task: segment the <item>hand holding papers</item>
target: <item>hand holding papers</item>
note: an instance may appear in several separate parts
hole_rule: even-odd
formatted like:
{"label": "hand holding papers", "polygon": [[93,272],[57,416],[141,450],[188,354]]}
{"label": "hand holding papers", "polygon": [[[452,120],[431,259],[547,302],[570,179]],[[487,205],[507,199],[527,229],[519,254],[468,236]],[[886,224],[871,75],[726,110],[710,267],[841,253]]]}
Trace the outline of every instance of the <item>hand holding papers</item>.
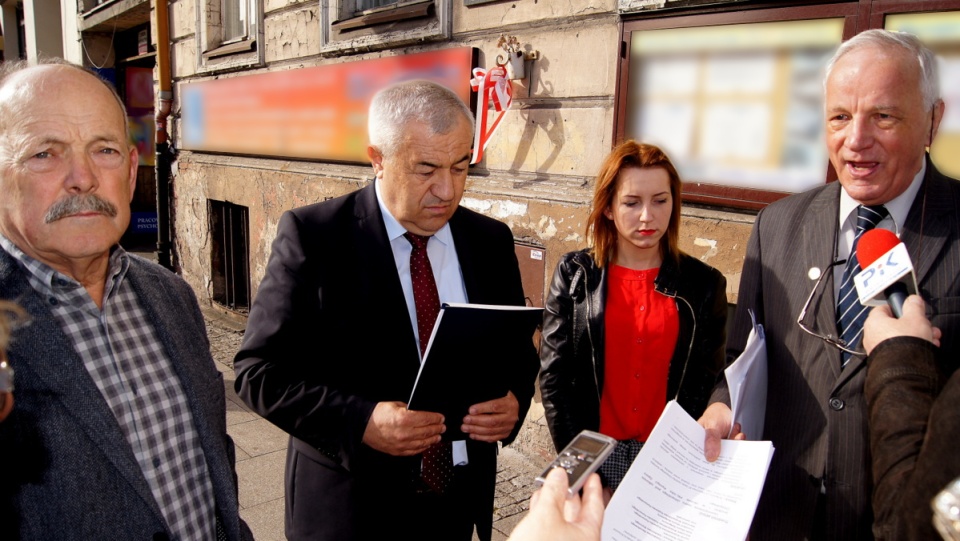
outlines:
{"label": "hand holding papers", "polygon": [[711,463],[704,458],[704,429],[673,400],[667,405],[657,424],[611,500],[605,512],[601,538],[605,541],[666,540],[728,540],[743,539],[747,536],[774,449],[770,442],[723,440],[719,460]]}
{"label": "hand holding papers", "polygon": [[408,405],[411,410],[433,411],[443,414],[447,420],[443,440],[450,441],[466,439],[466,435],[460,430],[460,420],[466,415],[470,406],[505,396],[509,390],[509,379],[503,375],[512,371],[504,363],[513,356],[503,354],[511,348],[522,347],[524,342],[531,340],[535,329],[542,320],[542,308],[490,305],[444,303],[434,327]]}
{"label": "hand holding papers", "polygon": [[766,408],[767,386],[767,359],[763,326],[757,324],[754,313],[750,311],[753,326],[744,349],[736,361],[724,371],[730,393],[733,424],[739,423],[743,434],[750,440],[758,440],[762,438]]}

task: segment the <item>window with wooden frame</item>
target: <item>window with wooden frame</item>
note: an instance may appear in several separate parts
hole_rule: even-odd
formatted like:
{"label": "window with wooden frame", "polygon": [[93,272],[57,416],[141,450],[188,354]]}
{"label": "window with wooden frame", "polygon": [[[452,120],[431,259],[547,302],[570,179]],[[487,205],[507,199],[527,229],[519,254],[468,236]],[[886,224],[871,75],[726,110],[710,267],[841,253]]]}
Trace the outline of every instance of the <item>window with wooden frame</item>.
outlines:
{"label": "window with wooden frame", "polygon": [[262,46],[258,49],[258,41],[262,44],[262,17],[259,0],[197,0],[199,39],[200,46],[197,50],[198,71],[204,72],[252,66],[263,62]]}
{"label": "window with wooden frame", "polygon": [[827,181],[829,166],[824,140],[822,69],[841,41],[855,34],[858,13],[857,4],[835,4],[671,17],[647,18],[624,22],[624,46],[617,104],[616,139],[631,138],[660,145],[669,154],[684,180],[684,200],[734,208],[757,209],[788,194],[802,191]]}
{"label": "window with wooden frame", "polygon": [[910,32],[915,35],[938,55],[941,86],[941,96],[945,103],[945,110],[938,133],[930,150],[931,159],[941,172],[953,178],[960,178],[960,87],[957,83],[960,79],[960,1],[945,2],[927,2],[923,7],[928,11],[916,12],[917,4],[908,2],[888,3],[871,13],[871,26],[885,28],[889,30]]}
{"label": "window with wooden frame", "polygon": [[[914,33],[937,54],[941,75],[941,92],[947,108],[930,153],[934,164],[947,175],[960,178],[960,88],[950,83],[960,78],[960,0],[865,0],[840,4],[802,3],[793,7],[745,9],[744,4],[704,7],[700,0],[668,0],[659,7],[684,7],[701,11],[693,16],[636,7],[646,0],[618,0],[622,14],[640,14],[623,24],[624,39],[617,95],[616,139],[634,138],[661,144],[674,160],[685,181],[685,201],[754,210],[778,199],[835,178],[822,143],[822,72],[828,41],[835,39],[838,23],[842,40],[872,27]],[[818,109],[817,123],[810,121],[813,109]],[[817,56],[819,65],[809,64]]]}
{"label": "window with wooden frame", "polygon": [[358,51],[385,49],[429,41],[449,40],[452,34],[452,15],[451,0],[320,0],[321,29],[321,54],[331,56]]}

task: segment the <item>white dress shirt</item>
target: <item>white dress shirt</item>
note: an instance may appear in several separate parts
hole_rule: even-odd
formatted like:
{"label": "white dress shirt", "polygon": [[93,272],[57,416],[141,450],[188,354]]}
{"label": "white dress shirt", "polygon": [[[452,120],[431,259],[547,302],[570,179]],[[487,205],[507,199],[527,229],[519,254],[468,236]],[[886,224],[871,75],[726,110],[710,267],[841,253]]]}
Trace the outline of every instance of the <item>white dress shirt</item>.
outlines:
{"label": "white dress shirt", "polygon": [[[427,252],[436,282],[441,303],[467,303],[467,295],[449,222],[435,233],[427,244]],[[407,306],[409,315],[413,328],[417,330],[417,321],[410,267],[410,256],[412,252],[412,244],[403,236],[407,231],[390,212],[383,200],[379,182],[375,184],[375,191],[396,265]],[[468,461],[465,441],[461,440],[453,442],[453,460],[455,465],[466,465]],[[420,332],[415,333],[419,352]],[[461,421],[447,419],[447,423]]]}
{"label": "white dress shirt", "polygon": [[[892,200],[883,204],[888,210],[888,216],[881,220],[876,227],[892,231],[899,237],[910,209],[919,190],[926,171],[926,159],[922,166],[907,189],[901,194]],[[855,211],[860,204],[849,195],[845,189],[841,188],[839,212],[839,231],[836,250],[836,260],[847,259],[851,251],[855,235],[857,216]],[[834,286],[835,300],[839,295],[839,291],[845,265],[836,265],[834,269]]]}

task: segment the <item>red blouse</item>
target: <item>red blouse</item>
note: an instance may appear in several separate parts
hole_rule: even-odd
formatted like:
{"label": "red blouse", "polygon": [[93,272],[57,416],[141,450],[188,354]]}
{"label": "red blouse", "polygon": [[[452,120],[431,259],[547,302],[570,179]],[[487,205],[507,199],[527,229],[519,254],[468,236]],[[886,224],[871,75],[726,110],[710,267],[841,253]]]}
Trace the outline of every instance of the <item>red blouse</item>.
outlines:
{"label": "red blouse", "polygon": [[620,440],[633,439],[645,442],[665,407],[669,367],[679,335],[679,317],[674,299],[656,292],[653,285],[660,268],[638,271],[611,264],[608,271],[607,292],[604,320],[605,332],[604,378],[600,408],[600,432]]}

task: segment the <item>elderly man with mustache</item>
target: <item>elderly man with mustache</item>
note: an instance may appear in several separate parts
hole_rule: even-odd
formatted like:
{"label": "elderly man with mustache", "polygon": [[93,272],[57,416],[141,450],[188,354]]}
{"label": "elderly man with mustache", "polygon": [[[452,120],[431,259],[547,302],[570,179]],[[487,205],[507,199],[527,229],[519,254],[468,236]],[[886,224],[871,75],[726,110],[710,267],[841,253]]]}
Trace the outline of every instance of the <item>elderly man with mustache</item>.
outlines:
{"label": "elderly man with mustache", "polygon": [[33,66],[11,62],[0,67],[0,299],[18,303],[27,315],[10,333],[8,359],[16,374],[15,405],[0,427],[0,539],[242,539],[252,537],[239,517],[232,442],[226,434],[223,379],[210,358],[203,320],[193,293],[180,278],[154,264],[125,252],[117,243],[128,225],[137,166],[137,149],[128,141],[126,112],[112,88],[81,67],[60,63]]}

